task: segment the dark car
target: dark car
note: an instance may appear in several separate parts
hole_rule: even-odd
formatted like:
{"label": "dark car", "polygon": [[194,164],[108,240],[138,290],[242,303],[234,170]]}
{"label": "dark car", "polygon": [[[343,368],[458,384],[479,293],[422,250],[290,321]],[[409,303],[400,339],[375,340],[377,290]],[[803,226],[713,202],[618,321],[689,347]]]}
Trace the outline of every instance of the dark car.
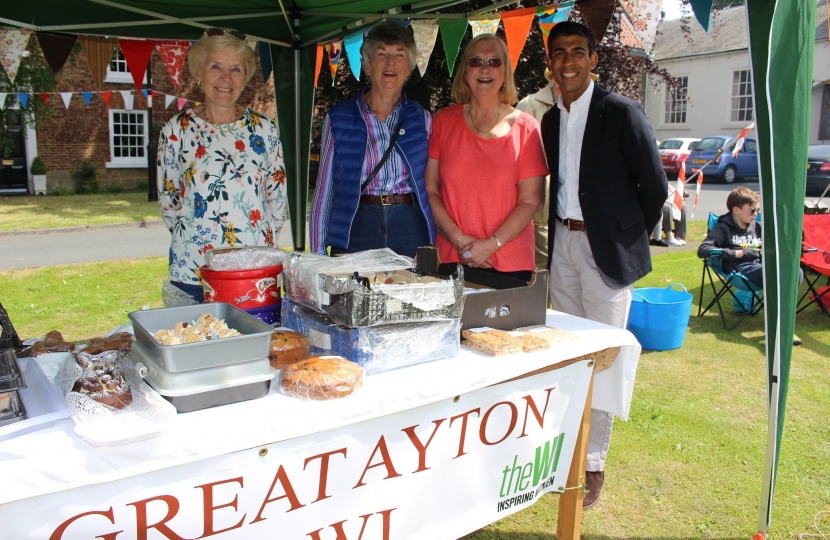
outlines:
{"label": "dark car", "polygon": [[[747,138],[737,158],[733,157],[731,148],[725,151],[711,164],[705,167],[703,171],[705,179],[718,179],[727,184],[732,183],[739,179],[758,178],[758,158],[756,140]],[[692,174],[694,170],[699,169],[716,155],[717,150],[731,143],[734,137],[722,136],[715,136],[702,139],[691,152],[686,161],[686,174],[687,178]]]}
{"label": "dark car", "polygon": [[830,183],[830,144],[810,144],[808,151],[808,161],[806,187],[806,194],[810,196],[820,196]]}

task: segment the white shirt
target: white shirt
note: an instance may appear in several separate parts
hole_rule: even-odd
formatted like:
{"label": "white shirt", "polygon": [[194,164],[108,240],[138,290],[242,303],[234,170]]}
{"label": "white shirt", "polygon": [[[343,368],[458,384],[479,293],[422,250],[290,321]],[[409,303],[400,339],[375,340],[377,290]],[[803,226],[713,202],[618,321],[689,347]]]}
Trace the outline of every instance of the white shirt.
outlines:
{"label": "white shirt", "polygon": [[559,186],[556,207],[556,215],[563,219],[583,220],[581,209],[578,196],[580,164],[582,145],[594,84],[591,80],[589,86],[577,100],[571,103],[569,111],[565,108],[561,94],[557,101],[557,106],[560,110],[559,143],[559,157],[558,178]]}

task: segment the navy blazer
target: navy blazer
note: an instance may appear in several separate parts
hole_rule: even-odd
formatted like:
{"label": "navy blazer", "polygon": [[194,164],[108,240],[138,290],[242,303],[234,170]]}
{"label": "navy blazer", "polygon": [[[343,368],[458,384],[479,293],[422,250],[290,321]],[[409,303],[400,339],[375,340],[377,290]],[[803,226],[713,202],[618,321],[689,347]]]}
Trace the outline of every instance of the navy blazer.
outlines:
{"label": "navy blazer", "polygon": [[[590,103],[581,151],[578,195],[590,247],[601,276],[609,288],[619,289],[629,286],[652,270],[648,237],[662,216],[662,208],[668,194],[667,181],[658,152],[655,137],[640,103],[607,91],[595,85]],[[542,117],[541,130],[550,172],[550,202],[548,246],[549,260],[553,250],[558,189],[560,109],[555,105]]]}

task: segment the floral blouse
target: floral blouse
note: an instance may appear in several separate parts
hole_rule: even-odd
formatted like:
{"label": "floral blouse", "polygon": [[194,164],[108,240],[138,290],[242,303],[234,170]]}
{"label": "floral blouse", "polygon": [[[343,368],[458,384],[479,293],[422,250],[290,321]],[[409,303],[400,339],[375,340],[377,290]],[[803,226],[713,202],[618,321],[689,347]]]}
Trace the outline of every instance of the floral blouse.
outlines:
{"label": "floral blouse", "polygon": [[197,285],[196,269],[203,265],[205,252],[213,247],[254,246],[273,246],[287,216],[286,175],[278,128],[273,119],[246,108],[242,119],[230,124],[213,125],[196,116],[191,108],[167,121],[160,134],[158,157],[158,195],[161,214],[171,234],[169,258],[169,280]]}

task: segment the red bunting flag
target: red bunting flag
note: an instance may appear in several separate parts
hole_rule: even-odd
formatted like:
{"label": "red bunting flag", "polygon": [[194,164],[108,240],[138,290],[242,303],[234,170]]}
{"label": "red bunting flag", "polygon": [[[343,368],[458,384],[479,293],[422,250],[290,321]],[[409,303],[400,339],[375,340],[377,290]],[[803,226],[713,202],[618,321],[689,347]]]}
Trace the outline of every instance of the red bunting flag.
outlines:
{"label": "red bunting flag", "polygon": [[149,40],[119,39],[118,43],[134,81],[137,91],[141,91],[149,60],[156,43],[155,41]]}
{"label": "red bunting flag", "polygon": [[504,28],[512,69],[515,70],[523,48],[529,35],[533,19],[536,15],[536,7],[518,9],[500,13]]}
{"label": "red bunting flag", "polygon": [[112,91],[102,91],[100,94],[104,101],[106,106],[109,107],[111,98],[112,96]]}
{"label": "red bunting flag", "polygon": [[173,84],[174,88],[178,88],[184,68],[185,62],[190,44],[190,41],[165,41],[156,43],[156,47],[161,57],[168,75]]}
{"label": "red bunting flag", "polygon": [[44,102],[44,104],[48,105],[49,103],[49,94],[47,93],[40,93],[39,95]]}

